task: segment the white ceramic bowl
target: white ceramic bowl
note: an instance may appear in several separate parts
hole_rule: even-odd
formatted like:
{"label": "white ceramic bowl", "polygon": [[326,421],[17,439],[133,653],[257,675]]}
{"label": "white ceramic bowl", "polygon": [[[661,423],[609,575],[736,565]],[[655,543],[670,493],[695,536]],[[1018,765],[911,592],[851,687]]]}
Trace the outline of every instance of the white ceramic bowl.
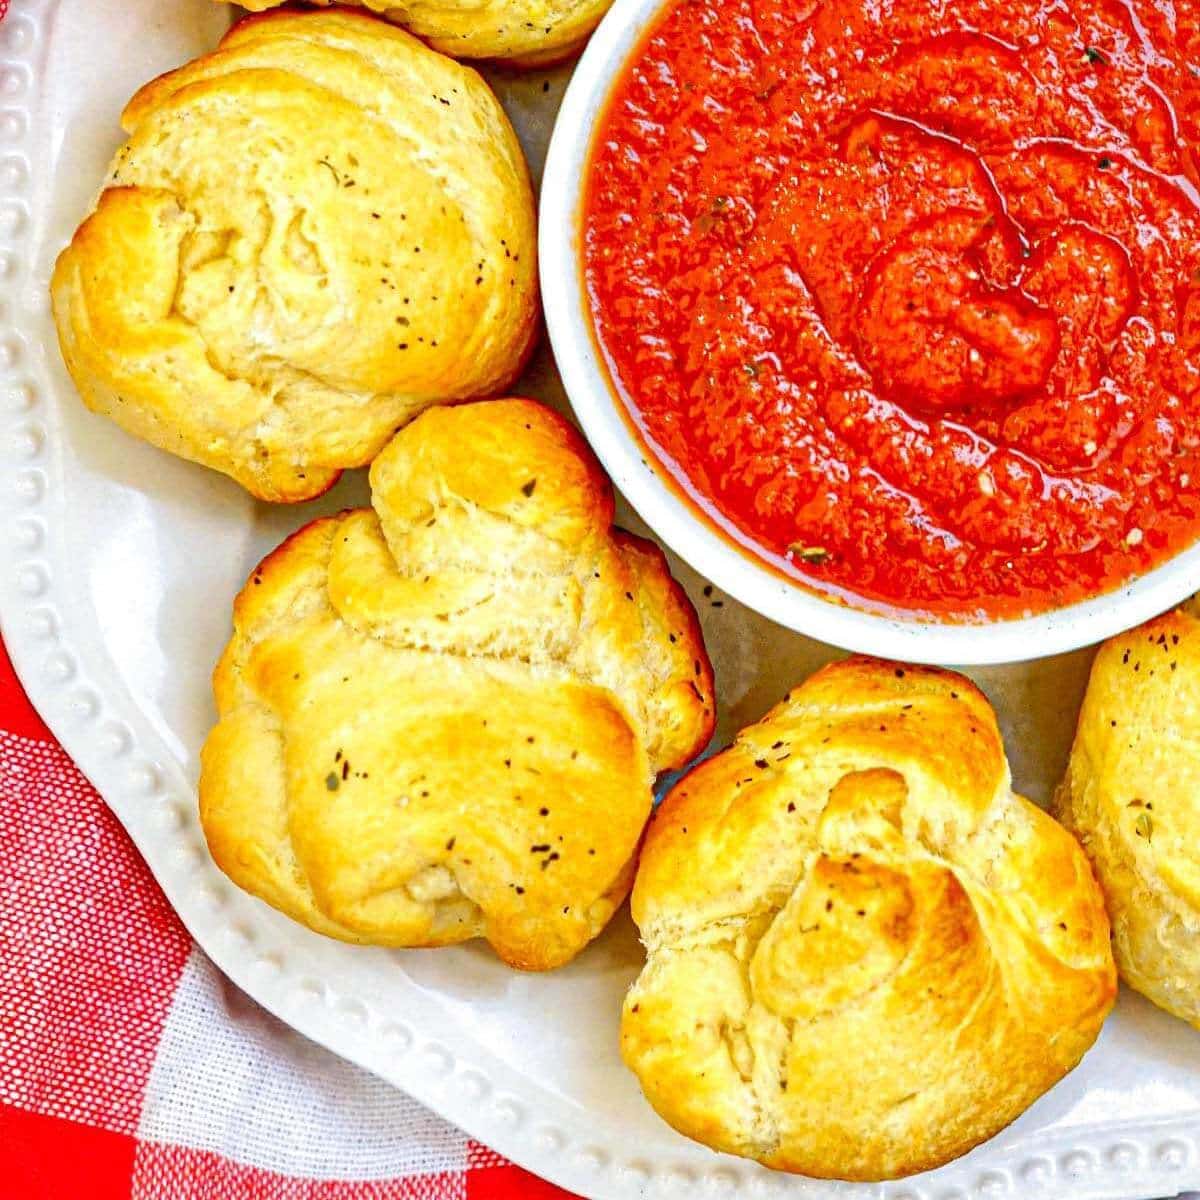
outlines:
{"label": "white ceramic bowl", "polygon": [[1174,605],[1200,588],[1200,543],[1112,593],[1036,616],[974,624],[946,623],[881,614],[842,606],[787,580],[746,549],[740,549],[668,485],[663,466],[648,462],[649,452],[638,442],[612,388],[595,339],[583,283],[581,255],[581,210],[592,132],[610,89],[649,22],[663,7],[663,0],[616,0],[583,54],[566,93],[550,143],[541,192],[540,231],[541,284],[550,341],[572,405],[588,439],[617,486],[656,534],[699,572],[742,603],[785,626],[822,641],[853,650],[909,661],[961,665],[1023,661],[1079,648],[1130,627]]}

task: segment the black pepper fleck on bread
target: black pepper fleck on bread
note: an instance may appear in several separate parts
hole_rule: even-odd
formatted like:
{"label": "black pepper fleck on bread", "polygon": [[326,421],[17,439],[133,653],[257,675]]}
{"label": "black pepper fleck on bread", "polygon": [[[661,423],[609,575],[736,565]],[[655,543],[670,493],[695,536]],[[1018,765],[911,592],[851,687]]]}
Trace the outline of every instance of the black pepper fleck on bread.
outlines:
{"label": "black pepper fleck on bread", "polygon": [[1101,894],[1078,843],[1040,809],[1014,794],[995,716],[981,692],[957,674],[857,658],[821,670],[717,756],[697,767],[665,798],[648,831],[631,903],[649,958],[624,1005],[620,1045],[653,1107],[678,1130],[717,1149],[758,1159],[770,1167],[824,1177],[878,1181],[939,1166],[997,1132],[1072,1068],[1094,1041],[1115,997],[1116,981]]}
{"label": "black pepper fleck on bread", "polygon": [[507,963],[534,971],[564,964],[598,934],[628,892],[656,772],[685,765],[706,743],[714,727],[713,680],[695,614],[655,546],[612,528],[612,489],[582,439],[566,421],[534,401],[506,400],[429,410],[397,435],[371,468],[373,507],[307,525],[262,562],[236,600],[234,634],[213,678],[220,720],[202,751],[200,814],[214,859],[237,883],[313,929],[342,939],[395,946],[434,946],[485,936]]}

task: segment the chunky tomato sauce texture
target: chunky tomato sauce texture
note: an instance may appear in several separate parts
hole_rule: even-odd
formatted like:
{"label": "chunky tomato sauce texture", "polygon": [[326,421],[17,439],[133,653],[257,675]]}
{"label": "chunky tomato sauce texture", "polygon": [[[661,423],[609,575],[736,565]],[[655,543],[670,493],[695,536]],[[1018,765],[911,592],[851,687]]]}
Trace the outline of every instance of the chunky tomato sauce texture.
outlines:
{"label": "chunky tomato sauce texture", "polygon": [[1195,149],[1200,132],[1200,0],[754,0],[684,0],[659,18],[617,83],[593,145],[585,212],[585,273],[597,334],[621,394],[656,453],[718,520],[802,581],[860,603],[964,619],[1038,612],[1112,589],[1200,537],[1200,197]]}

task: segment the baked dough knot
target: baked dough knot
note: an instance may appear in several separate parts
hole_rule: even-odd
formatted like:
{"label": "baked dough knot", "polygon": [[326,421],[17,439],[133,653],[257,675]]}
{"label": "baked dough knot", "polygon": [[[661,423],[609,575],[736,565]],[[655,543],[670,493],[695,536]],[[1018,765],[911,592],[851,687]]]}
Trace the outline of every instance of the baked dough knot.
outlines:
{"label": "baked dough knot", "polygon": [[694,611],[654,545],[612,528],[612,490],[579,435],[561,418],[532,401],[506,400],[428,411],[398,435],[371,467],[373,510],[352,511],[307,525],[262,562],[235,602],[235,631],[213,677],[219,718],[202,752],[200,815],[214,860],[236,883],[316,930],[346,940],[396,946],[435,946],[485,936],[505,962],[541,970],[566,963],[599,933],[628,891],[657,772],[683,765],[703,747],[713,730],[713,679]]}
{"label": "baked dough knot", "polygon": [[[611,5],[611,0],[405,0],[401,4],[388,0],[350,0],[412,31],[440,52],[456,58],[500,60],[510,66],[532,68],[553,65],[578,51]],[[285,0],[247,0],[241,6],[256,12],[276,7]],[[329,4],[333,0],[314,0],[319,4]]]}
{"label": "baked dough knot", "polygon": [[1162,1008],[1200,1028],[1200,855],[1196,851],[1200,822],[1200,610],[1195,597],[1185,605],[1104,643],[1094,661],[1066,774],[1055,796],[1055,811],[1081,841],[1102,886],[1112,922],[1114,955],[1123,981]]}
{"label": "baked dough knot", "polygon": [[863,1180],[897,1177],[939,1165],[995,1133],[1075,1065],[1095,1038],[1116,994],[1106,917],[1098,887],[1075,839],[1036,807],[1014,793],[994,713],[972,683],[954,674],[857,658],[825,668],[675,787],[650,824],[632,904],[649,957],[624,1006],[621,1049],[655,1109],[680,1131],[716,1148],[808,1175]]}
{"label": "baked dough knot", "polygon": [[142,87],[122,114],[129,139],[117,154],[96,206],[58,260],[51,289],[64,360],[88,406],[163,449],[223,471],[261,499],[301,501],[329,488],[343,468],[368,464],[399,426],[433,403],[494,394],[515,379],[533,342],[538,311],[533,200],[526,165],[505,112],[480,76],[384,22],[355,12],[284,12],[244,20],[230,31],[217,50]]}

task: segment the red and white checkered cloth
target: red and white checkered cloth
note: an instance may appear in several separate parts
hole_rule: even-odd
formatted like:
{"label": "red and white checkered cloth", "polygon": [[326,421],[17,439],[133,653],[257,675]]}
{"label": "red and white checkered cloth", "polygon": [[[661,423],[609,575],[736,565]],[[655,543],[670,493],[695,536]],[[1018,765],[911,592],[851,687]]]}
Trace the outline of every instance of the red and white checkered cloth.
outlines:
{"label": "red and white checkered cloth", "polygon": [[0,1200],[561,1200],[566,1194],[513,1166],[388,1085],[314,1045],[269,1015],[220,975],[186,933],[121,827],[28,704],[0,645]]}

